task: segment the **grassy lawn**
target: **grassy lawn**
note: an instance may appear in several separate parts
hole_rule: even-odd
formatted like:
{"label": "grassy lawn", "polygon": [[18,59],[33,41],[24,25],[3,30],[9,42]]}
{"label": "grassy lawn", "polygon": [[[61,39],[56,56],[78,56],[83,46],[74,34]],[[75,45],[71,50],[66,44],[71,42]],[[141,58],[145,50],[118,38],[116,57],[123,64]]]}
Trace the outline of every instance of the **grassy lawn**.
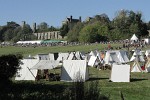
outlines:
{"label": "grassy lawn", "polygon": [[[122,82],[122,83],[111,82],[107,82],[109,81],[110,71],[111,70],[102,70],[100,71],[95,68],[90,68],[90,76],[93,77],[94,82],[95,81],[98,80],[99,82],[99,84],[102,94],[107,94],[105,95],[109,96],[110,100],[121,100],[120,91],[122,92],[125,99],[126,100],[149,100],[150,98],[150,73],[131,73],[131,77],[130,81],[132,82],[126,83]],[[94,79],[95,77],[95,80]]]}
{"label": "grassy lawn", "polygon": [[[7,54],[15,54],[19,53],[23,55],[24,56],[28,56],[29,54],[33,56],[39,53],[52,53],[61,52],[76,51],[81,51],[88,52],[92,50],[98,49],[99,50],[105,50],[106,47],[108,47],[108,44],[94,44],[92,45],[85,45],[69,46],[60,46],[44,47],[35,47],[37,48],[31,47],[19,47],[9,46],[0,48],[0,55]],[[121,44],[111,44],[112,48],[113,47],[123,46]]]}
{"label": "grassy lawn", "polygon": [[[150,98],[150,73],[131,73],[131,82],[127,83],[117,83],[109,82],[110,72],[110,70],[98,70],[95,68],[89,68],[89,70],[90,80],[84,83],[87,84],[93,81],[98,81],[100,90],[101,90],[101,93],[108,97],[109,97],[110,100],[121,100],[120,92],[122,92],[125,99],[126,100],[149,100]],[[6,91],[10,92],[10,93],[11,94],[5,94],[13,97],[18,96],[18,99],[23,99],[19,97],[24,97],[24,99],[26,99],[25,97],[30,97],[29,99],[33,100],[34,95],[37,95],[37,97],[43,96],[47,92],[46,97],[49,97],[49,94],[54,93],[54,94],[58,92],[58,93],[66,87],[68,87],[71,83],[56,81],[41,81],[37,82],[29,81],[13,81],[13,85],[9,86],[4,90],[2,90],[2,93]],[[83,51],[88,52],[88,51],[97,49],[100,50],[105,50],[105,47],[109,46],[106,44],[93,44],[95,45],[70,46],[64,46],[44,47],[35,47],[37,48],[29,47],[4,47],[0,48],[0,55],[7,54],[15,54],[19,53],[23,55],[24,56],[28,56],[29,54],[33,56],[39,53],[61,52],[76,51]],[[122,44],[111,44],[112,47],[115,47],[122,46]],[[60,73],[60,69],[59,68],[55,70],[50,70],[53,72]],[[150,49],[147,47],[142,50]],[[131,51],[134,48],[130,48]],[[15,93],[12,95],[11,93]],[[1,85],[0,88],[1,90]]]}
{"label": "grassy lawn", "polygon": [[[125,100],[149,100],[150,98],[150,73],[131,73],[131,78],[129,83],[121,82],[122,83],[113,82],[109,82],[110,72],[110,70],[98,70],[95,68],[93,68],[89,67],[89,71],[90,79],[86,82],[83,84],[87,85],[91,82],[98,82],[98,87],[96,88],[99,88],[102,95],[104,95],[110,99],[108,100],[121,100],[121,96],[120,92],[122,92]],[[37,82],[29,81],[13,81],[13,86],[7,88],[11,88],[11,93],[14,93],[13,96],[19,98],[21,97],[27,99],[27,98],[29,99],[32,97],[36,98],[35,97],[35,95],[38,95],[37,99],[42,98],[42,93],[43,95],[44,96],[49,97],[50,94],[55,94],[55,95],[60,93],[66,88],[72,84],[73,83],[68,82],[56,81],[45,81],[42,80]],[[58,68],[54,70],[51,70],[51,72],[55,72],[60,74],[60,68]],[[47,95],[44,94],[47,93]]]}

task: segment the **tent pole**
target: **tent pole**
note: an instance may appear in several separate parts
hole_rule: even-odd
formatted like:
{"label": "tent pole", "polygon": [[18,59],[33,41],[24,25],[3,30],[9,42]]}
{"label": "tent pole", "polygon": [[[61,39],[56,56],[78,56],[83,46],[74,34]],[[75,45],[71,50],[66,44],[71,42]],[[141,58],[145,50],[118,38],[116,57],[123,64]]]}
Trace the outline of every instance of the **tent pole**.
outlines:
{"label": "tent pole", "polygon": [[29,68],[30,67],[27,67],[29,71],[30,71],[34,78],[36,78]]}

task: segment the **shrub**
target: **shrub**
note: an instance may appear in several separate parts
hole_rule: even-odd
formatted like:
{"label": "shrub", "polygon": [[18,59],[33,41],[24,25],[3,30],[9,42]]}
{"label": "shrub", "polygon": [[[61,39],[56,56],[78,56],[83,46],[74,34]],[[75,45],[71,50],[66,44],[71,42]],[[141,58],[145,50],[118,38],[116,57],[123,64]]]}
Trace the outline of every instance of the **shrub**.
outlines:
{"label": "shrub", "polygon": [[17,71],[18,68],[19,70],[19,59],[22,57],[19,55],[15,55],[9,54],[11,55],[4,55],[0,56],[0,79],[1,81],[0,82],[8,81],[11,77],[12,78]]}

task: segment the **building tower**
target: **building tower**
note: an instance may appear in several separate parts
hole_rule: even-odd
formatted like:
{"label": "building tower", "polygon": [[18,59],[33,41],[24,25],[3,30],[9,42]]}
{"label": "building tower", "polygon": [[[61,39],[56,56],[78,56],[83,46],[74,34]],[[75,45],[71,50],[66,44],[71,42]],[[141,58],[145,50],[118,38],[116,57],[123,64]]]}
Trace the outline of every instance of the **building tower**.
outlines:
{"label": "building tower", "polygon": [[33,33],[37,32],[36,31],[36,23],[33,23]]}
{"label": "building tower", "polygon": [[22,27],[24,27],[26,23],[25,21],[22,21]]}

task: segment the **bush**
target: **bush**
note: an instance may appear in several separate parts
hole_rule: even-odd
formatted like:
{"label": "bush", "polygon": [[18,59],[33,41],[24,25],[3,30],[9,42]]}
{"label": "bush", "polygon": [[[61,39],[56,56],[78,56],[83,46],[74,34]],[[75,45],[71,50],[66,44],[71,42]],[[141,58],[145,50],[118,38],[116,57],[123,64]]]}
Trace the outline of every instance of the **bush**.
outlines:
{"label": "bush", "polygon": [[76,82],[71,85],[71,87],[65,89],[63,93],[63,96],[61,100],[109,100],[109,98],[101,94],[100,89],[97,87],[99,87],[98,84],[100,84],[96,81],[97,82],[88,82],[87,84],[82,82]]}
{"label": "bush", "polygon": [[11,55],[4,55],[0,56],[0,79],[1,81],[0,82],[4,82],[7,81],[14,76],[14,75],[17,71],[18,68],[19,70],[19,59],[22,57],[19,55],[15,55],[9,54]]}

